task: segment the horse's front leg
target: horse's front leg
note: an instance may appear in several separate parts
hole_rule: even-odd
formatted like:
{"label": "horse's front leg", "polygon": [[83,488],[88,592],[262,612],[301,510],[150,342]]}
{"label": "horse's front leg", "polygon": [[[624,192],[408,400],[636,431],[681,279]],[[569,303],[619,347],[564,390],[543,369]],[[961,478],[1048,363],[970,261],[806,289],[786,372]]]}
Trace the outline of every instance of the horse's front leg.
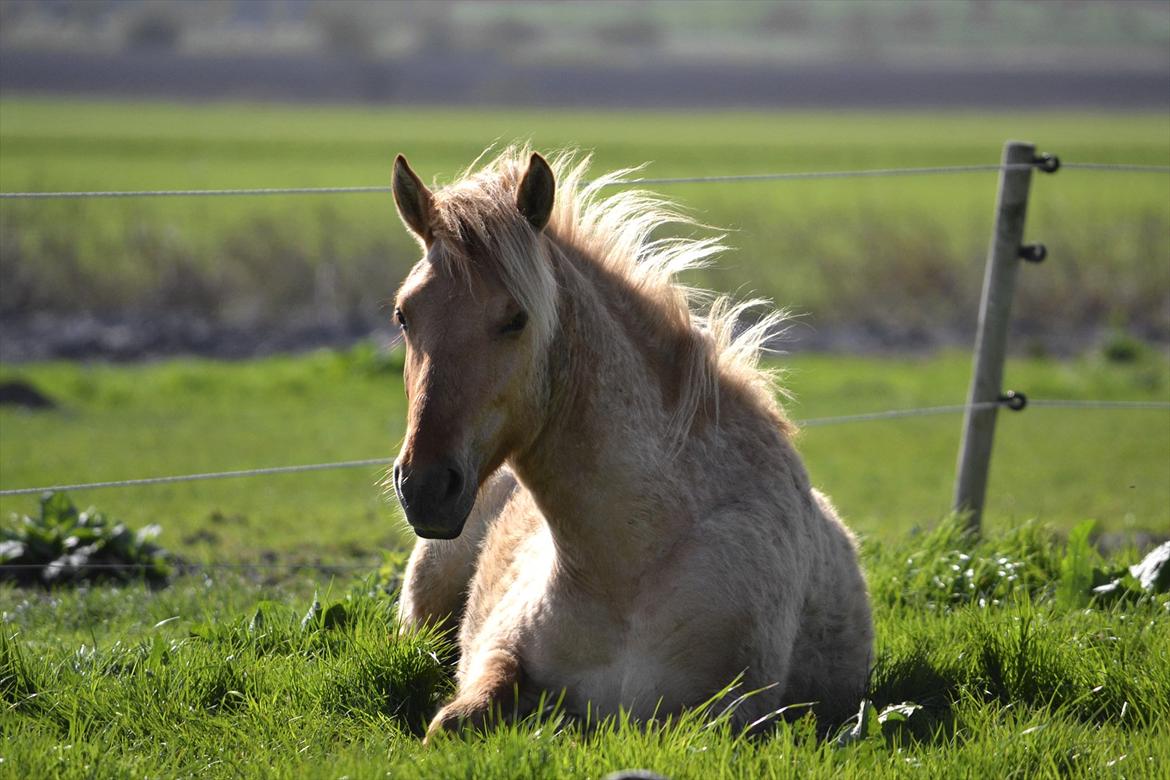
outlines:
{"label": "horse's front leg", "polygon": [[510,718],[519,715],[523,694],[521,690],[523,673],[517,652],[513,649],[497,648],[484,652],[476,657],[465,678],[461,681],[455,698],[439,710],[430,723],[424,742],[429,742],[439,732],[458,733],[468,729],[481,729],[497,716]]}
{"label": "horse's front leg", "polygon": [[478,552],[477,539],[431,540],[421,538],[416,541],[405,571],[399,597],[398,612],[400,634],[414,631],[426,625],[454,633],[462,619],[468,585],[474,573],[475,556]]}
{"label": "horse's front leg", "polygon": [[401,632],[407,632],[428,625],[454,632],[461,622],[468,590],[482,543],[495,519],[516,489],[515,477],[504,467],[488,478],[480,489],[476,502],[460,536],[452,540],[417,539],[404,574],[398,609]]}

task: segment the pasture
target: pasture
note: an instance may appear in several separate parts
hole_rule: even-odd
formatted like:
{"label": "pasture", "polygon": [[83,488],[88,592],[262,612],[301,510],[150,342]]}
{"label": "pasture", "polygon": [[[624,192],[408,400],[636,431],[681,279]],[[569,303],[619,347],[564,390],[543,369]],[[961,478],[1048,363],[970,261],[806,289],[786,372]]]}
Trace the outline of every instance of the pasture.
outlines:
{"label": "pasture", "polygon": [[[595,171],[649,163],[644,175],[660,177],[996,163],[1006,138],[1028,139],[1068,161],[1170,165],[1170,120],[1162,114],[1031,113],[722,113],[700,114],[264,107],[221,104],[190,106],[6,98],[0,106],[0,180],[4,190],[97,190],[388,185],[393,154],[404,151],[425,180],[449,181],[491,143],[527,138],[543,150],[573,145],[596,152]],[[62,316],[186,315],[216,325],[263,328],[295,320],[332,327],[356,324],[368,329],[389,319],[381,306],[416,256],[385,194],[28,202],[0,203],[0,237],[5,278],[0,313],[8,319],[32,308]],[[982,173],[923,177],[677,185],[661,188],[700,221],[726,231],[733,252],[694,281],[713,289],[763,295],[808,317],[808,339],[844,331],[865,343],[969,343],[991,222],[997,176]],[[1107,327],[1165,340],[1170,334],[1170,212],[1164,176],[1066,170],[1034,181],[1027,238],[1047,243],[1051,261],[1022,275],[1017,302],[1020,332],[1033,349],[1078,350]]]}
{"label": "pasture", "polygon": [[[1119,576],[1139,553],[1125,543],[1103,556],[1090,547],[1091,534],[1165,533],[1170,526],[1170,416],[1165,411],[1032,408],[1000,414],[983,541],[964,539],[947,518],[961,418],[948,415],[806,427],[797,439],[812,476],[861,536],[878,632],[870,718],[854,737],[818,742],[807,719],[753,741],[696,718],[641,729],[613,721],[586,733],[550,715],[484,736],[422,748],[417,733],[451,686],[445,640],[429,633],[394,639],[393,594],[410,537],[375,468],[83,492],[72,495],[136,527],[159,522],[161,544],[199,567],[155,591],[138,584],[35,590],[0,584],[0,772],[20,776],[597,777],[621,767],[648,767],[672,777],[1066,776],[1158,777],[1170,763],[1170,625],[1166,595],[1093,595],[1092,587]],[[1004,138],[1026,137],[1072,161],[1170,163],[1166,116],[1027,115],[720,114],[705,116],[169,106],[5,99],[0,107],[0,190],[386,185],[393,151],[407,151],[416,170],[447,181],[493,138],[596,148],[598,170],[654,160],[649,176],[994,163]],[[382,304],[415,256],[385,194],[346,196],[0,203],[1,315],[37,309],[67,316],[162,312],[261,327],[291,316],[388,321]],[[391,456],[403,436],[402,354],[365,341],[349,348],[237,362],[185,358],[135,364],[0,362],[0,380],[27,379],[59,403],[53,412],[0,409],[0,486],[5,488]],[[806,315],[800,329],[957,333],[968,346],[994,198],[995,175],[670,188],[699,220],[730,228],[734,252],[695,281],[723,290],[764,293]],[[1170,331],[1170,216],[1165,179],[1068,171],[1035,179],[1028,239],[1048,243],[1051,260],[1022,274],[1016,347],[1004,384],[1037,399],[1166,401],[1170,362],[1159,345],[1100,350],[1092,340],[1105,327],[1164,340]],[[970,373],[966,349],[886,357],[802,354],[777,357],[795,420],[963,402]],[[0,498],[0,514],[36,514],[35,496]],[[1079,352],[1073,359],[1045,356],[1052,347]]]}
{"label": "pasture", "polygon": [[[170,475],[393,456],[399,448],[404,422],[400,355],[363,343],[349,349],[234,363],[189,359],[130,365],[60,363],[0,366],[0,379],[29,379],[61,405],[47,414],[0,409],[0,459],[6,488]],[[298,562],[353,560],[400,547],[411,533],[399,517],[396,501],[380,494],[381,469],[375,468],[189,483],[78,493],[78,504],[95,503],[134,526],[161,523],[164,545],[192,559],[253,560],[265,551]],[[989,497],[988,522],[995,529],[1010,528],[1032,517],[1063,531],[1086,519],[1097,519],[1100,531],[1166,531],[1170,526],[1170,483],[1164,470],[1170,447],[1170,416],[1163,410],[1029,409],[1019,413],[1000,412]],[[949,508],[961,422],[959,414],[806,428],[797,439],[815,483],[832,495],[847,521],[862,534],[892,541],[915,529],[932,526]],[[970,370],[969,355],[957,352],[931,357],[877,358],[803,355],[777,359],[793,397],[786,407],[796,420],[883,410],[963,403]],[[1040,399],[1165,400],[1170,384],[1170,360],[1149,349],[1134,363],[1112,363],[1095,354],[1071,362],[1019,358],[1008,363],[1006,383]],[[36,496],[0,497],[0,513],[32,513]]]}
{"label": "pasture", "polygon": [[159,592],[132,585],[26,592],[0,585],[4,624],[0,639],[0,760],[13,777],[199,776],[204,777],[597,777],[619,768],[644,767],[678,778],[894,777],[904,775],[1006,777],[1160,777],[1170,759],[1170,630],[1165,596],[1091,601],[1088,586],[1134,559],[1132,553],[1098,560],[1079,533],[1066,549],[1031,525],[972,545],[946,523],[932,533],[896,542],[867,543],[863,556],[873,597],[878,640],[868,725],[838,740],[818,742],[808,719],[781,726],[768,737],[751,741],[728,730],[725,717],[708,724],[697,718],[642,728],[610,721],[587,733],[558,719],[556,713],[491,733],[422,747],[417,734],[451,683],[443,667],[447,644],[426,633],[394,639],[392,579],[371,578],[318,582],[301,575],[268,580],[224,570],[184,577]]}
{"label": "pasture", "polygon": [[[418,731],[451,687],[444,640],[428,634],[394,640],[393,601],[408,536],[392,502],[380,498],[373,469],[84,492],[73,496],[135,526],[162,523],[161,543],[193,562],[250,562],[258,567],[198,569],[155,591],[142,585],[99,585],[41,591],[0,584],[0,759],[15,776],[103,777],[133,774],[306,777],[597,777],[621,767],[650,767],[673,778],[949,775],[1157,777],[1169,755],[1170,629],[1165,596],[1094,601],[1089,590],[1138,558],[1128,547],[1102,558],[1089,547],[1083,518],[1097,517],[1105,531],[1165,530],[1170,524],[1170,485],[1164,477],[1170,422],[1165,412],[1034,409],[1000,416],[985,542],[966,541],[943,516],[949,499],[960,421],[956,415],[806,428],[799,441],[816,483],[828,490],[863,537],[863,560],[874,602],[878,642],[869,725],[852,740],[817,742],[810,722],[801,720],[755,742],[695,718],[645,729],[613,721],[586,735],[550,716],[479,737],[422,748]],[[236,363],[178,360],[130,366],[62,364],[5,366],[3,376],[28,378],[61,402],[58,412],[0,411],[0,457],[6,486],[375,456],[394,452],[402,429],[400,355],[360,345],[350,350]],[[797,418],[949,402],[962,397],[968,370],[967,354],[922,358],[795,357],[783,360]],[[1162,400],[1170,383],[1170,360],[1148,351],[1135,362],[1014,360],[1007,380],[1041,397]],[[35,514],[35,498],[4,498],[3,511]]]}

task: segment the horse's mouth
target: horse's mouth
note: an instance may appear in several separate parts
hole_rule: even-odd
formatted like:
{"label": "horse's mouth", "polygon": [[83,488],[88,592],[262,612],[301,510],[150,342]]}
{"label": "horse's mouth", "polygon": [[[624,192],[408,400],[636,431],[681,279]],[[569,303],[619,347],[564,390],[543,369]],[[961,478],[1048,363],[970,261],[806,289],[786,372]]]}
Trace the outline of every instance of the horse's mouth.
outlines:
{"label": "horse's mouth", "polygon": [[418,537],[433,540],[453,540],[461,535],[474,504],[474,494],[472,494],[472,501],[468,502],[465,508],[456,508],[455,512],[443,513],[449,516],[436,516],[435,512],[425,517],[412,517],[413,512],[409,508],[404,506],[404,511],[407,520]]}
{"label": "horse's mouth", "polygon": [[457,538],[461,534],[475,503],[478,484],[470,483],[461,476],[467,471],[459,467],[457,462],[452,460],[422,469],[412,472],[396,465],[394,469],[394,487],[406,519],[418,536],[425,539],[449,540]]}
{"label": "horse's mouth", "polygon": [[464,523],[460,522],[458,525],[451,528],[446,528],[431,526],[421,526],[412,524],[412,527],[418,537],[430,540],[453,540],[460,536],[463,529]]}

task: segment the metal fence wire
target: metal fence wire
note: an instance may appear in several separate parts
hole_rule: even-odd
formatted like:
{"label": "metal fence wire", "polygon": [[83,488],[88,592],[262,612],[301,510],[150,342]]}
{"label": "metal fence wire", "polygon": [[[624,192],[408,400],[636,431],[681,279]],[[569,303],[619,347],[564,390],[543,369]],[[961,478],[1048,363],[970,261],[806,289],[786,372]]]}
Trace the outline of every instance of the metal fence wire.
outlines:
{"label": "metal fence wire", "polygon": [[[739,183],[942,175],[1039,170],[1051,173],[1060,168],[1096,172],[1170,174],[1170,166],[1119,163],[1063,162],[1051,155],[1041,155],[1026,163],[1012,163],[745,174],[666,178],[634,178],[612,182],[611,186]],[[0,497],[40,494],[51,491],[71,491],[148,486],[208,480],[240,478],[389,465],[392,459],[384,457],[331,462],[56,485],[0,489]],[[260,196],[286,195],[390,194],[390,186],[352,186],[344,187],[311,187],[34,192],[2,192],[0,200],[21,200]],[[887,410],[807,419],[795,422],[804,428],[984,411],[1004,406],[1017,410],[1024,407],[1020,395],[1008,393],[996,401]],[[1033,399],[1025,402],[1032,407],[1089,410],[1149,410],[1170,411],[1170,402],[1054,399]],[[282,562],[231,563],[180,564],[180,568],[237,570],[308,569],[327,571],[374,569],[378,563],[311,564]],[[79,568],[142,569],[148,564],[83,564]],[[22,568],[27,565],[4,564],[0,570]]]}
{"label": "metal fence wire", "polygon": [[[1028,164],[989,164],[820,171],[720,175],[695,177],[635,178],[612,182],[610,186],[645,185],[663,186],[689,184],[762,182],[968,174],[1030,169],[1053,164],[1039,160]],[[393,190],[388,186],[340,186],[336,187],[298,187],[100,191],[0,192],[0,199],[21,200],[138,198],[163,197],[219,197],[293,195],[386,194]],[[1111,163],[1072,163],[1057,162],[1058,166],[1065,169],[1110,172],[1170,174],[1170,166]]]}
{"label": "metal fence wire", "polygon": [[[0,489],[0,497],[40,494],[53,492],[152,486],[177,483],[223,479],[242,478],[368,467],[389,466],[393,460],[388,457],[331,462],[255,468],[177,475],[6,489]],[[1013,399],[1006,397],[1002,401],[971,404],[960,404],[896,409],[794,420],[799,428],[813,428],[847,424],[964,413],[970,410],[982,410],[1001,407],[1013,408]],[[1043,399],[1028,399],[1026,405],[1044,408],[1057,408],[1091,410],[1119,410],[1170,411],[1170,402]]]}

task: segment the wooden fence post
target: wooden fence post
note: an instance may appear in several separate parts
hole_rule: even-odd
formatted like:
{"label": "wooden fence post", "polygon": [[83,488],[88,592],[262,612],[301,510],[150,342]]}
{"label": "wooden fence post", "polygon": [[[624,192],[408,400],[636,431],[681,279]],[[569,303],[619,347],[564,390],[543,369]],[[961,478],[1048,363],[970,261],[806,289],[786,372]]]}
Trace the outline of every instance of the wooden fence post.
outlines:
{"label": "wooden fence post", "polygon": [[[967,529],[977,533],[980,529],[991,456],[998,404],[1004,401],[1002,383],[1010,312],[1020,257],[1036,261],[1044,259],[1043,246],[1023,248],[1022,241],[1033,164],[1037,163],[1034,144],[1009,140],[1004,147],[992,241],[988,256],[981,299],[972,375],[958,460],[954,502],[954,510],[968,513]],[[1015,408],[1021,408],[1023,397],[1019,396]],[[1043,169],[1054,171],[1057,162]]]}

